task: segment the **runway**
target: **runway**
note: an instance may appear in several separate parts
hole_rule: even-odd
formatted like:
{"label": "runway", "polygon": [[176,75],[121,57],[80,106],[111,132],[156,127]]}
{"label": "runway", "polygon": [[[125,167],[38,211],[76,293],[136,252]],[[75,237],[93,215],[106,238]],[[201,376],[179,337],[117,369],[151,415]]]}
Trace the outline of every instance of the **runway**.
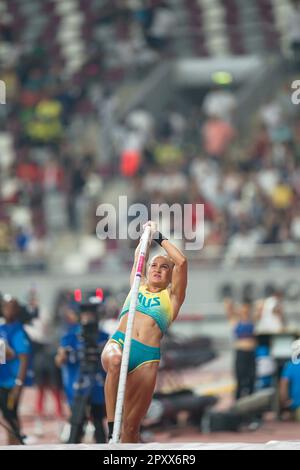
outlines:
{"label": "runway", "polygon": [[[265,417],[264,423],[254,432],[246,429],[239,433],[221,432],[210,434],[204,434],[200,432],[200,427],[195,427],[183,425],[168,429],[156,431],[144,437],[149,443],[130,447],[123,445],[118,446],[117,449],[124,450],[128,449],[161,450],[183,449],[190,450],[300,450],[300,423],[292,422],[277,422],[272,415]],[[24,395],[21,411],[24,434],[30,437],[30,441],[26,447],[16,447],[17,450],[42,450],[46,449],[53,450],[114,450],[112,446],[92,445],[92,436],[86,436],[85,444],[69,446],[59,443],[63,422],[58,422],[55,417],[52,400],[48,396],[46,409],[47,414],[43,419],[43,436],[35,436],[35,415],[34,404],[36,399],[34,390],[26,389]],[[233,382],[229,372],[229,357],[225,359],[219,359],[201,368],[186,371],[178,377],[182,385],[187,387],[193,384],[195,388],[200,394],[207,393],[215,393],[221,397],[220,402],[221,410],[230,406],[232,402],[232,390]],[[0,450],[5,450],[6,438],[4,430],[0,426]]]}
{"label": "runway", "polygon": [[47,445],[25,446],[19,446],[1,447],[1,450],[19,450],[23,451],[30,450],[30,451],[35,450],[40,451],[44,450],[63,451],[69,450],[74,451],[110,451],[117,455],[116,453],[129,450],[138,451],[162,451],[167,450],[172,451],[176,450],[185,451],[210,451],[214,450],[237,451],[253,451],[260,450],[265,451],[300,450],[300,441],[271,441],[264,444],[238,443],[192,443],[160,444],[156,443],[135,445],[124,444],[116,445],[87,445],[83,444],[73,445]]}

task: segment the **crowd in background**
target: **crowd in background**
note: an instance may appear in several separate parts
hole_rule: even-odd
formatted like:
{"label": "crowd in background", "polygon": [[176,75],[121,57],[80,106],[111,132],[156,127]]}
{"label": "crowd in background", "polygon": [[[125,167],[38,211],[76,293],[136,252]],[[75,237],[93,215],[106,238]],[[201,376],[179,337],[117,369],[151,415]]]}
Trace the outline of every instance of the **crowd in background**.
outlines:
{"label": "crowd in background", "polygon": [[[123,75],[107,79],[107,54],[94,50],[81,71],[72,76],[66,76],[63,62],[46,53],[42,44],[25,51],[10,30],[9,22],[1,25],[1,41],[12,47],[15,53],[1,67],[0,77],[7,85],[7,106],[0,106],[0,252],[17,251],[34,255],[45,255],[54,236],[63,233],[95,235],[96,207],[103,202],[108,202],[113,188],[129,196],[132,202],[201,203],[205,205],[206,246],[212,247],[216,254],[226,252],[226,259],[230,260],[252,255],[259,244],[296,243],[300,241],[300,210],[298,199],[300,188],[300,123],[296,105],[292,105],[290,97],[290,84],[286,83],[277,95],[261,106],[245,136],[241,136],[235,124],[236,90],[207,90],[206,98],[187,107],[176,99],[160,115],[154,116],[144,109],[135,109],[120,121],[115,119],[116,102],[114,88],[122,83]],[[140,10],[130,1],[131,18],[146,42],[147,50],[157,53],[159,29],[166,31],[166,24],[172,24],[171,14],[164,2]],[[113,22],[108,11],[101,20],[108,26]],[[191,229],[197,230],[198,222],[193,212]]]}
{"label": "crowd in background", "polygon": [[[51,243],[64,234],[77,237],[89,235],[95,239],[96,209],[100,203],[114,201],[121,194],[127,195],[132,203],[192,204],[191,230],[196,231],[202,221],[197,220],[196,204],[205,204],[205,244],[217,255],[225,255],[225,262],[231,263],[243,256],[251,257],[259,245],[286,245],[288,250],[300,241],[300,121],[298,109],[291,101],[291,79],[273,96],[259,107],[246,133],[241,133],[236,119],[237,91],[235,87],[215,86],[205,90],[205,96],[192,103],[179,94],[157,116],[142,108],[134,109],[121,119],[116,119],[119,102],[116,92],[118,88],[145,76],[163,58],[169,56],[171,39],[177,18],[166,1],[148,1],[141,8],[138,1],[110,2],[98,18],[93,17],[93,27],[84,30],[89,46],[89,54],[83,66],[73,74],[69,74],[60,54],[46,48],[54,31],[49,30],[40,42],[22,44],[13,18],[2,14],[0,2],[0,79],[6,83],[7,103],[0,107],[0,255],[13,252],[35,257],[52,255]],[[37,350],[36,361],[38,394],[36,400],[37,434],[41,434],[46,389],[50,388],[54,397],[56,418],[59,422],[63,417],[61,386],[54,360],[59,342],[57,329],[53,338],[43,324],[40,338],[33,338]],[[0,334],[9,344],[12,361],[10,378],[2,372],[0,387],[12,390],[18,403],[18,384],[26,377],[17,377],[18,355],[29,355],[28,337],[15,317],[14,308],[10,308]],[[289,406],[288,385],[293,385],[293,409],[299,409],[299,367],[290,364],[284,371],[282,390],[282,403]],[[246,341],[246,353],[253,338],[253,328],[247,318],[249,306],[243,305],[240,313],[242,321],[234,325],[239,352]],[[295,0],[295,14],[290,17],[290,41],[296,57],[299,53],[299,2]],[[70,348],[70,341],[76,341],[77,316],[67,327],[67,342],[59,345]],[[237,361],[238,393],[245,375]],[[118,244],[108,242],[102,251],[118,248]],[[20,336],[17,341],[10,336],[16,326]],[[254,342],[250,346],[250,361],[254,362]],[[7,389],[1,396],[1,404],[7,401]],[[254,389],[255,373],[251,378],[251,393]],[[15,420],[17,410],[13,409],[11,417]],[[74,392],[72,384],[65,394]],[[97,33],[92,37],[88,36],[92,30]],[[88,1],[84,4],[101,3]]]}
{"label": "crowd in background", "polygon": [[[95,208],[103,201],[112,184],[120,184],[135,202],[200,203],[205,204],[206,245],[217,248],[226,245],[231,256],[251,255],[257,244],[271,244],[300,241],[300,210],[298,200],[300,185],[299,163],[300,155],[300,124],[296,106],[292,106],[288,82],[277,95],[261,107],[246,139],[240,137],[234,123],[234,93],[212,90],[190,115],[175,104],[157,118],[143,109],[132,111],[122,123],[114,123],[110,131],[111,159],[101,155],[102,104],[110,106],[110,97],[98,97],[99,87],[94,82],[79,91],[76,85],[68,87],[59,82],[59,72],[34,64],[25,70],[14,67],[0,74],[8,85],[8,105],[3,118],[3,130],[0,137],[1,153],[1,179],[0,248],[2,252],[13,250],[39,252],[45,251],[47,238],[55,231],[72,231],[93,234],[95,226]],[[81,217],[80,207],[86,201],[90,212]]]}

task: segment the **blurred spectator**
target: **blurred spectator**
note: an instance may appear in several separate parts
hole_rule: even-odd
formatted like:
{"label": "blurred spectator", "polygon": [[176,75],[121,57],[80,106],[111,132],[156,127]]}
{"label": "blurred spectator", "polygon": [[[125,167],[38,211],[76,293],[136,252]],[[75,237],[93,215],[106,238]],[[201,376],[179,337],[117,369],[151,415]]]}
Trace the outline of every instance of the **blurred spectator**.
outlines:
{"label": "blurred spectator", "polygon": [[223,120],[216,116],[209,119],[205,124],[202,129],[203,139],[203,145],[207,156],[212,159],[220,160],[225,154],[233,140],[236,134],[234,128],[227,122]]}
{"label": "blurred spectator", "polygon": [[43,171],[43,184],[45,192],[53,192],[58,191],[63,189],[64,185],[64,174],[62,166],[59,163],[57,158],[53,156],[50,156],[45,163]]}
{"label": "blurred spectator", "polygon": [[20,306],[17,301],[9,296],[4,296],[1,308],[5,323],[0,326],[0,337],[6,341],[9,348],[8,362],[0,367],[0,409],[5,420],[10,430],[7,434],[7,443],[10,445],[18,445],[22,443],[22,439],[19,417],[19,407],[28,367],[29,361],[29,356],[31,352],[31,347],[29,339],[19,319],[21,312]]}
{"label": "blurred spectator", "polygon": [[271,197],[274,193],[278,184],[279,184],[280,177],[280,173],[278,169],[272,165],[271,161],[266,161],[266,163],[262,165],[262,166],[261,170],[257,176],[257,180],[259,185],[264,192],[269,196]]}
{"label": "blurred spectator", "polygon": [[272,137],[282,123],[283,117],[282,109],[279,102],[272,97],[261,107],[260,112],[260,116],[263,124],[268,130],[269,136],[272,140]]}
{"label": "blurred spectator", "polygon": [[274,293],[264,300],[257,302],[256,309],[256,316],[258,320],[256,328],[257,333],[273,334],[283,332],[285,324],[283,301],[284,293],[278,289],[276,289],[272,292]]}
{"label": "blurred spectator", "polygon": [[242,258],[250,258],[254,255],[256,246],[257,246],[260,240],[259,233],[255,230],[249,230],[243,223],[238,232],[234,235],[231,238],[225,260],[225,264],[230,264],[236,262],[237,259]]}
{"label": "blurred spectator", "polygon": [[296,420],[300,422],[300,363],[298,362],[289,361],[285,366],[282,373],[280,383],[280,400],[282,411],[287,410],[291,412]]}
{"label": "blurred spectator", "polygon": [[140,23],[145,33],[149,27],[151,23],[153,12],[152,6],[151,4],[151,0],[144,0],[142,3],[138,0],[129,0],[129,7],[133,10],[134,14],[134,18]]}
{"label": "blurred spectator", "polygon": [[7,253],[11,250],[12,246],[12,236],[10,228],[8,221],[4,219],[0,220],[0,253]]}
{"label": "blurred spectator", "polygon": [[294,60],[298,70],[300,70],[300,0],[290,0],[292,8],[288,18],[287,27],[287,31],[289,38],[291,48],[294,56]]}
{"label": "blurred spectator", "polygon": [[62,107],[59,101],[53,96],[45,94],[35,108],[32,118],[27,124],[26,129],[28,137],[35,143],[52,143],[57,141],[61,138],[63,133],[62,120]]}
{"label": "blurred spectator", "polygon": [[291,227],[291,235],[294,241],[300,242],[300,207],[299,209],[295,211],[295,216],[292,222]]}
{"label": "blurred spectator", "polygon": [[4,16],[3,14],[0,20],[0,41],[2,42],[9,43],[13,42],[13,29],[12,27],[13,23],[12,18],[9,14],[5,14]]}
{"label": "blurred spectator", "polygon": [[120,171],[123,176],[126,177],[134,177],[138,172],[140,168],[141,164],[141,153],[137,150],[125,150],[121,155]]}
{"label": "blurred spectator", "polygon": [[176,16],[172,8],[167,1],[164,0],[159,2],[158,6],[154,8],[152,16],[152,20],[150,25],[147,31],[146,36],[149,46],[156,50],[161,50],[166,48],[170,43],[171,38],[173,33],[176,28]]}
{"label": "blurred spectator", "polygon": [[235,109],[237,105],[237,100],[234,94],[229,90],[225,88],[216,87],[209,92],[205,97],[202,108],[205,115],[209,118],[217,117],[223,120],[228,122],[232,122]]}
{"label": "blurred spectator", "polygon": [[[61,385],[60,372],[55,366],[54,359],[56,351],[57,335],[51,320],[43,310],[39,315],[30,325],[26,325],[26,330],[32,342],[33,358],[33,366],[36,389],[35,402],[34,401],[35,411],[34,433],[40,437],[44,435],[44,419],[47,411],[47,399],[49,394],[52,397],[54,406],[54,415],[60,427],[63,416],[62,387]],[[35,308],[37,304],[36,289],[32,288],[29,294],[29,299],[31,308]]]}
{"label": "blurred spectator", "polygon": [[24,252],[28,251],[31,239],[31,236],[27,230],[21,227],[20,226],[17,230],[15,238],[16,246],[19,252]]}
{"label": "blurred spectator", "polygon": [[181,166],[179,165],[183,163],[184,157],[181,149],[170,141],[166,141],[159,143],[155,146],[154,151],[154,158],[156,163],[162,167],[166,165],[176,165]]}
{"label": "blurred spectator", "polygon": [[[78,320],[78,314],[74,311],[74,306],[71,304],[64,307],[64,318],[66,325],[66,330],[60,341],[60,345],[55,359],[57,366],[61,368],[64,390],[70,413],[73,403],[75,390],[74,387],[79,371],[79,366],[78,359],[71,346],[72,338],[80,332],[80,326]],[[68,355],[68,361],[64,362],[66,352]]]}
{"label": "blurred spectator", "polygon": [[43,419],[45,416],[45,404],[48,391],[52,395],[55,406],[55,417],[59,424],[63,419],[62,385],[59,371],[55,364],[56,346],[49,344],[42,344],[35,343],[35,358],[34,363],[35,379],[37,388],[36,407],[35,414],[36,418],[35,427],[35,433],[38,437],[43,435]]}
{"label": "blurred spectator", "polygon": [[[105,417],[104,384],[105,373],[101,365],[100,357],[101,352],[109,337],[98,324],[98,319],[95,305],[81,306],[79,318],[79,324],[75,326],[73,314],[69,331],[62,339],[56,358],[56,364],[60,367],[67,367],[69,373],[68,380],[65,384],[68,389],[69,404],[72,404],[71,429],[69,443],[80,443],[84,433],[84,426],[88,419],[92,419],[95,427],[95,441],[98,443],[105,443],[106,439],[103,421]],[[96,341],[98,352],[94,351]],[[96,356],[100,356],[95,364]]]}
{"label": "blurred spectator", "polygon": [[79,226],[79,219],[77,210],[77,206],[79,199],[83,192],[86,182],[86,176],[83,171],[82,162],[77,159],[73,162],[68,160],[66,163],[67,168],[69,165],[68,184],[69,189],[68,194],[68,207],[69,225],[70,229],[78,230]]}
{"label": "blurred spectator", "polygon": [[182,204],[186,199],[186,193],[188,189],[188,181],[186,176],[178,169],[176,165],[170,165],[165,167],[165,171],[161,174],[161,184],[160,191],[164,200],[168,201],[170,204],[180,201]]}
{"label": "blurred spectator", "polygon": [[237,385],[236,392],[236,399],[239,399],[243,397],[254,393],[256,376],[256,362],[255,355],[256,341],[254,333],[255,329],[254,320],[252,316],[252,305],[246,300],[239,306],[234,304],[234,302],[230,299],[225,299],[225,310],[230,324],[234,331],[236,356],[235,359],[235,376]]}
{"label": "blurred spectator", "polygon": [[272,194],[272,200],[273,204],[276,209],[281,209],[285,210],[289,208],[291,205],[293,201],[293,192],[290,186],[284,182],[282,182],[276,186]]}

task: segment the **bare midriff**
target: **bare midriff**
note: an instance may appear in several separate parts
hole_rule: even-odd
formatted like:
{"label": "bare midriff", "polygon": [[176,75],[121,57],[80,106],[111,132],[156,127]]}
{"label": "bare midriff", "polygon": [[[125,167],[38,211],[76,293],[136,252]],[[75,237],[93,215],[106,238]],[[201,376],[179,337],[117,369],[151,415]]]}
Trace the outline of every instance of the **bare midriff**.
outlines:
{"label": "bare midriff", "polygon": [[234,345],[236,350],[249,351],[251,351],[255,349],[256,347],[256,342],[255,338],[243,338],[245,339],[240,339],[235,341]]}
{"label": "bare midriff", "polygon": [[[161,340],[163,335],[160,329],[153,318],[138,311],[136,311],[135,316],[132,334],[132,338],[146,345],[153,347],[160,347]],[[120,323],[117,330],[126,333],[128,313],[121,318]]]}

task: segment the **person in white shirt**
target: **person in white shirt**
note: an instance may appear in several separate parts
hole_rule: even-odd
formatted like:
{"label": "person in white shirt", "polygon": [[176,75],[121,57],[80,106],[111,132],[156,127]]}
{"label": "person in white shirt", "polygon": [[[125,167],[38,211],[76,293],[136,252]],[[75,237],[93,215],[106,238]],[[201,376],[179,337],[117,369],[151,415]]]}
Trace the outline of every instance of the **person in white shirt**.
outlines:
{"label": "person in white shirt", "polygon": [[155,8],[154,13],[153,20],[147,34],[147,40],[150,47],[157,50],[162,50],[168,45],[169,41],[174,33],[176,29],[177,18],[176,14],[173,9],[168,3],[167,1],[162,1],[159,6]]}
{"label": "person in white shirt", "polygon": [[285,324],[283,305],[283,292],[276,288],[271,296],[268,297],[264,300],[258,302],[256,310],[257,323],[256,330],[257,333],[261,333],[274,334],[282,332],[284,330]]}
{"label": "person in white shirt", "polygon": [[216,116],[228,122],[232,122],[233,118],[237,105],[237,100],[235,96],[229,89],[222,87],[215,87],[207,94],[204,100],[202,108],[205,115],[210,118]]}

